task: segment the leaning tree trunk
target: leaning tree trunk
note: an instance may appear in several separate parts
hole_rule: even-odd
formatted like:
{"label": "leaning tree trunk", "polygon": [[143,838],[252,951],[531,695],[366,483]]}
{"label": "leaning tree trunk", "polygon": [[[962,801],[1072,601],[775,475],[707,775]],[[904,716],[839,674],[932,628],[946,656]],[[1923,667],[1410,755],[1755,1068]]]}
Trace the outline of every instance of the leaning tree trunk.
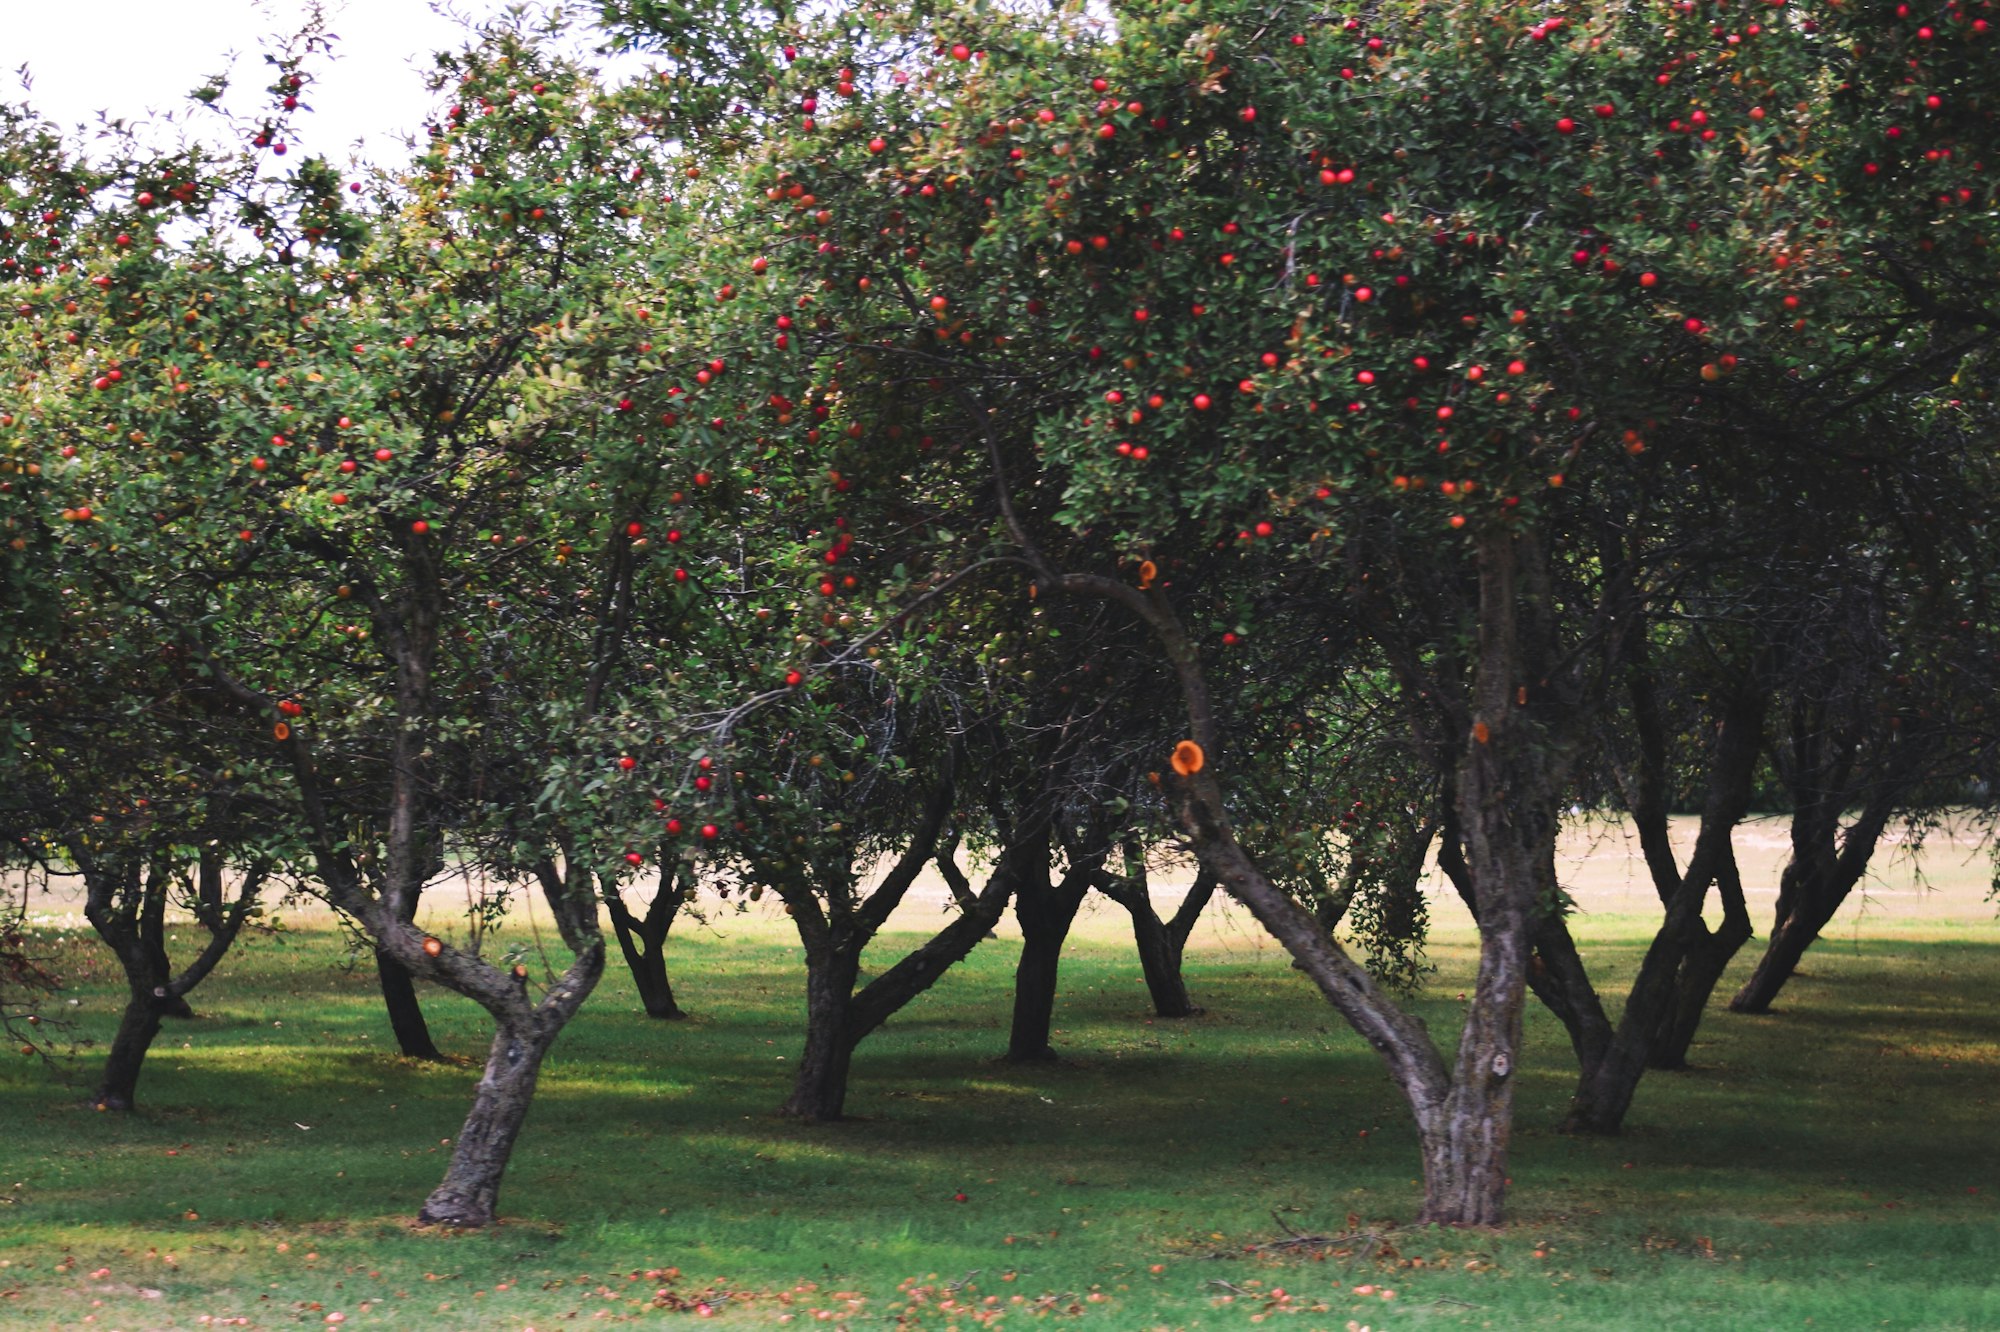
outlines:
{"label": "leaning tree trunk", "polygon": [[1751,975],[1729,1002],[1730,1010],[1738,1013],[1767,1014],[1779,993],[1796,971],[1805,954],[1837,911],[1840,901],[1837,897],[1830,900],[1803,899],[1792,903],[1789,910],[1781,910],[1768,942]]}
{"label": "leaning tree trunk", "polygon": [[466,1228],[484,1227],[497,1219],[497,1202],[504,1173],[531,1106],[543,1061],[555,1040],[602,978],[606,955],[595,912],[596,897],[591,871],[578,867],[573,856],[566,853],[567,868],[559,872],[550,861],[535,868],[573,961],[539,1002],[528,998],[526,966],[505,972],[478,957],[439,945],[377,902],[371,925],[379,942],[412,968],[426,968],[435,980],[476,1001],[495,1021],[495,1035],[469,1112],[459,1132],[445,1176],[420,1209],[419,1222]]}
{"label": "leaning tree trunk", "polygon": [[136,1105],[136,1085],[151,1044],[161,1029],[164,1015],[160,1001],[154,998],[149,987],[143,990],[134,985],[108,1053],[92,1103],[98,1110],[131,1111]]}
{"label": "leaning tree trunk", "polygon": [[419,1222],[470,1228],[489,1224],[497,1217],[497,1201],[504,1171],[531,1104],[543,1061],[561,1025],[536,1021],[537,1015],[530,1009],[497,1021],[494,1039],[468,1115],[460,1130],[446,1175],[419,1210]]}

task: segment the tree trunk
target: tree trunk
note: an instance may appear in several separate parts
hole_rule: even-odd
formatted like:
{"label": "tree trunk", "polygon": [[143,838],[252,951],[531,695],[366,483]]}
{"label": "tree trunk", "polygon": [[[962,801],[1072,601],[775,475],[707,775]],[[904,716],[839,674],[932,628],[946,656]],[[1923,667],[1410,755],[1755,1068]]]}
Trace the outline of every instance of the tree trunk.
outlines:
{"label": "tree trunk", "polygon": [[1156,1017],[1178,1019],[1200,1015],[1204,1010],[1193,1003],[1183,976],[1183,957],[1186,940],[1217,887],[1215,875],[1202,868],[1171,921],[1163,921],[1153,905],[1142,850],[1129,844],[1125,852],[1125,876],[1099,875],[1098,888],[1126,909],[1132,918],[1136,949]]}
{"label": "tree trunk", "polygon": [[1015,991],[1007,1059],[1011,1062],[1051,1062],[1058,1058],[1051,1042],[1054,1004],[1059,982],[1060,957],[1067,935],[1067,925],[1042,928],[1030,934],[1024,927],[1024,939],[1015,974]]}
{"label": "tree trunk", "polygon": [[1749,978],[1730,1001],[1729,1009],[1736,1013],[1767,1014],[1780,991],[1795,972],[1804,955],[1838,909],[1838,899],[1831,902],[1808,900],[1798,902],[1791,910],[1780,915],[1764,951]]}
{"label": "tree trunk", "polygon": [[404,1057],[431,1062],[443,1062],[444,1057],[435,1044],[430,1032],[417,995],[412,974],[378,945],[374,951],[380,987],[390,1024],[400,1052]]}
{"label": "tree trunk", "polygon": [[444,1179],[423,1204],[418,1217],[420,1223],[479,1228],[496,1220],[498,1196],[503,1173],[529,1110],[543,1060],[561,1025],[537,1022],[532,1014],[497,1022],[495,1037],[469,1113],[454,1144],[453,1156]]}
{"label": "tree trunk", "polygon": [[1515,1086],[1536,919],[1546,913],[1539,899],[1558,831],[1557,797],[1563,752],[1545,733],[1550,724],[1524,712],[1518,685],[1536,658],[1523,647],[1545,648],[1546,621],[1539,565],[1524,564],[1525,551],[1512,536],[1497,533],[1482,538],[1477,551],[1480,593],[1477,655],[1469,701],[1471,731],[1455,767],[1456,816],[1477,913],[1480,942],[1479,965],[1445,1096],[1433,1103],[1414,1102],[1425,1162],[1425,1197],[1418,1219],[1448,1225],[1490,1226],[1502,1220]]}
{"label": "tree trunk", "polygon": [[[178,869],[171,853],[157,848],[151,855],[129,854],[105,863],[79,849],[73,849],[87,884],[85,915],[121,964],[128,986],[128,1001],[108,1055],[94,1103],[99,1109],[129,1111],[136,1105],[136,1085],[147,1054],[166,1017],[192,1017],[184,996],[208,975],[234,941],[260,889],[268,868],[259,863],[248,869],[237,901],[226,914],[198,902],[198,913],[210,934],[209,942],[180,975],[175,977],[165,945],[165,912]],[[220,877],[220,853],[203,852],[203,893]]]}
{"label": "tree trunk", "polygon": [[136,1106],[136,1084],[151,1044],[161,1029],[163,1014],[161,1002],[148,991],[142,992],[135,986],[126,1006],[118,1029],[110,1048],[93,1104],[97,1109],[111,1111],[130,1111]]}
{"label": "tree trunk", "polygon": [[1511,1130],[1511,1075],[1461,1089],[1455,1087],[1436,1116],[1428,1124],[1420,1122],[1419,1133],[1423,1167],[1423,1199],[1417,1222],[1456,1226],[1496,1226],[1504,1219],[1508,1141]]}
{"label": "tree trunk", "polygon": [[[1562,913],[1552,845],[1542,869],[1533,932],[1528,984],[1533,995],[1564,1025],[1583,1076],[1592,1076],[1613,1039],[1613,1030]],[[1480,914],[1470,868],[1465,861],[1456,808],[1455,781],[1448,776],[1443,788],[1438,865],[1476,920]]]}
{"label": "tree trunk", "polygon": [[1684,961],[1677,983],[1675,1001],[1654,1039],[1650,1062],[1653,1068],[1673,1070],[1688,1068],[1687,1054],[1711,997],[1724,971],[1754,932],[1733,853],[1727,857],[1717,881],[1725,914],[1717,930],[1702,929],[1701,936]]}
{"label": "tree trunk", "polygon": [[795,1071],[793,1090],[778,1113],[813,1124],[842,1120],[853,1050],[857,1042],[849,1020],[862,942],[842,940],[808,947],[807,1016],[805,1044]]}
{"label": "tree trunk", "polygon": [[[1635,817],[1649,841],[1648,864],[1664,906],[1664,915],[1629,991],[1613,1041],[1596,1068],[1583,1072],[1563,1127],[1566,1132],[1616,1134],[1646,1070],[1664,1058],[1678,1062],[1691,1040],[1709,991],[1742,939],[1731,942],[1731,923],[1721,933],[1709,931],[1701,916],[1711,885],[1720,884],[1726,919],[1747,932],[1748,920],[1736,874],[1732,837],[1750,803],[1754,770],[1763,745],[1766,694],[1753,680],[1744,684],[1728,702],[1716,735],[1697,840],[1684,870],[1677,867],[1668,841],[1664,801],[1655,797],[1635,803]],[[1664,758],[1655,752],[1645,758],[1645,769],[1656,774],[1664,770]],[[1677,1052],[1667,1046],[1677,1029],[1683,1033]]]}
{"label": "tree trunk", "polygon": [[1058,1057],[1050,1042],[1062,950],[1090,880],[1073,866],[1060,882],[1053,881],[1049,871],[1047,838],[1045,834],[1031,847],[1024,847],[1015,861],[1020,867],[1014,911],[1024,937],[1015,975],[1015,991],[1007,1059],[1011,1062],[1049,1062]]}
{"label": "tree trunk", "polygon": [[662,870],[662,880],[643,918],[634,916],[614,887],[606,890],[606,905],[620,949],[634,980],[646,1014],[654,1019],[675,1020],[687,1016],[677,1003],[667,972],[664,948],[673,923],[681,906],[688,900],[688,889],[678,869]]}
{"label": "tree trunk", "polygon": [[363,920],[380,943],[396,952],[398,960],[478,1003],[495,1021],[495,1035],[468,1115],[461,1127],[445,1177],[419,1210],[419,1222],[469,1228],[486,1226],[497,1218],[497,1197],[504,1172],[529,1110],[544,1058],[552,1044],[601,980],[606,956],[595,907],[599,898],[591,871],[578,865],[573,847],[564,842],[564,869],[545,859],[533,867],[562,937],[574,960],[539,1002],[529,1000],[525,965],[506,972],[475,956],[444,946],[431,953],[426,937],[386,902],[364,903],[350,890],[355,880],[348,876],[349,901],[373,910]]}
{"label": "tree trunk", "polygon": [[1132,912],[1136,950],[1155,1015],[1160,1018],[1177,1019],[1198,1016],[1203,1010],[1192,1003],[1183,975],[1183,945],[1173,937],[1151,906],[1144,910]]}

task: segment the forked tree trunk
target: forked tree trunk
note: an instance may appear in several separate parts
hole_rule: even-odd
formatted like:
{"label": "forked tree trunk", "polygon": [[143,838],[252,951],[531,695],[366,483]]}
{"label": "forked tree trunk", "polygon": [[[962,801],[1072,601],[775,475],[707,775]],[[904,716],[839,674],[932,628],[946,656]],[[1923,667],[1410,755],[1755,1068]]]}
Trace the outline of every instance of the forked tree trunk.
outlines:
{"label": "forked tree trunk", "polygon": [[829,868],[816,894],[809,870],[766,878],[785,900],[807,954],[807,1032],[791,1093],[778,1113],[815,1124],[843,1119],[853,1053],[862,1040],[924,991],[989,935],[1013,892],[1018,857],[1004,852],[985,888],[966,903],[957,917],[856,993],[862,953],[889,918],[927,862],[938,852],[940,834],[952,804],[954,787],[948,779],[936,790],[904,853],[872,892],[856,901],[848,865]]}
{"label": "forked tree trunk", "polygon": [[412,965],[437,969],[436,979],[478,1003],[495,1021],[495,1033],[469,1112],[457,1137],[445,1176],[419,1209],[419,1222],[465,1228],[483,1227],[497,1219],[497,1202],[504,1173],[531,1106],[543,1062],[553,1042],[602,978],[606,950],[596,922],[594,877],[566,854],[567,868],[559,873],[550,862],[536,867],[545,895],[574,960],[540,1002],[528,998],[526,968],[518,965],[510,974],[475,956],[444,947],[433,957],[420,932],[380,910],[372,922],[378,938]]}
{"label": "forked tree trunk", "polygon": [[1688,1053],[1714,991],[1728,965],[1754,932],[1744,896],[1738,867],[1733,855],[1728,856],[1718,876],[1717,884],[1724,914],[1716,930],[1701,929],[1699,937],[1682,964],[1672,1008],[1664,1014],[1655,1035],[1649,1063],[1656,1069],[1675,1070],[1688,1068]]}
{"label": "forked tree trunk", "polygon": [[[1766,1014],[1808,950],[1863,877],[1891,818],[1935,762],[1937,738],[1911,727],[1897,728],[1895,744],[1869,758],[1858,758],[1854,739],[1834,740],[1824,716],[1807,704],[1794,702],[1789,743],[1778,750],[1778,773],[1795,800],[1790,832],[1793,852],[1781,875],[1773,928],[1762,957],[1728,1007],[1736,1013]],[[1842,814],[1858,805],[1859,813],[1843,829]]]}
{"label": "forked tree trunk", "polygon": [[[1564,1026],[1583,1076],[1592,1075],[1611,1044],[1614,1032],[1561,910],[1553,905],[1559,898],[1552,845],[1548,859],[1541,868],[1532,936],[1528,984],[1531,992]],[[1470,867],[1465,862],[1455,805],[1455,781],[1444,783],[1444,809],[1440,824],[1438,865],[1476,921],[1479,914]]]}
{"label": "forked tree trunk", "polygon": [[[1193,1003],[1183,976],[1184,936],[1177,940],[1149,905],[1145,910],[1133,912],[1134,941],[1148,995],[1156,1017],[1166,1019],[1180,1019],[1196,1016],[1203,1011]],[[1213,878],[1207,878],[1212,892]]]}
{"label": "forked tree trunk", "polygon": [[[1679,867],[1668,844],[1664,801],[1651,797],[1634,803],[1651,873],[1663,902],[1664,916],[1629,990],[1613,1041],[1598,1065],[1582,1074],[1564,1122],[1564,1132],[1617,1134],[1646,1069],[1667,1054],[1666,1041],[1679,1026],[1690,1042],[1707,995],[1703,980],[1711,987],[1739,943],[1730,944],[1728,924],[1719,938],[1701,918],[1711,885],[1724,882],[1725,912],[1731,911],[1729,885],[1735,885],[1733,919],[1747,931],[1747,916],[1736,879],[1732,836],[1749,806],[1756,763],[1763,746],[1765,692],[1753,683],[1739,690],[1725,709],[1710,762],[1699,832],[1685,869]],[[1656,774],[1665,770],[1663,757],[1649,756],[1645,766]],[[1655,777],[1648,786],[1664,786]]]}
{"label": "forked tree trunk", "polygon": [[192,1016],[184,996],[208,976],[239,933],[267,872],[261,865],[248,870],[236,901],[228,912],[208,909],[206,898],[213,893],[219,900],[222,865],[220,850],[208,849],[202,853],[195,906],[211,938],[181,974],[175,975],[165,944],[165,914],[170,890],[176,879],[176,866],[168,854],[146,859],[131,854],[106,863],[78,850],[77,860],[87,879],[86,916],[119,961],[127,982],[128,997],[92,1102],[99,1110],[128,1111],[136,1106],[136,1088],[147,1055],[166,1018]]}
{"label": "forked tree trunk", "polygon": [[1039,834],[1017,831],[1022,848],[1009,847],[1010,863],[1019,866],[1014,911],[1024,937],[1016,969],[1014,1002],[1006,1060],[1017,1063],[1050,1062],[1059,1058],[1052,1044],[1054,1008],[1058,991],[1062,951],[1081,903],[1102,866],[1102,849],[1066,866],[1062,880],[1053,880],[1049,869],[1050,846],[1045,824]]}
{"label": "forked tree trunk", "polygon": [[1127,846],[1124,876],[1099,875],[1098,888],[1126,909],[1132,918],[1136,950],[1156,1018],[1178,1019],[1196,1016],[1205,1011],[1193,1003],[1184,979],[1183,966],[1185,944],[1216,888],[1215,875],[1202,868],[1171,920],[1162,920],[1152,903],[1149,880],[1141,849]]}
{"label": "forked tree trunk", "polygon": [[672,1021],[686,1016],[676,1000],[666,967],[665,944],[678,912],[691,895],[683,869],[663,869],[661,881],[643,917],[635,916],[615,889],[606,893],[606,905],[622,955],[632,975],[647,1017]]}

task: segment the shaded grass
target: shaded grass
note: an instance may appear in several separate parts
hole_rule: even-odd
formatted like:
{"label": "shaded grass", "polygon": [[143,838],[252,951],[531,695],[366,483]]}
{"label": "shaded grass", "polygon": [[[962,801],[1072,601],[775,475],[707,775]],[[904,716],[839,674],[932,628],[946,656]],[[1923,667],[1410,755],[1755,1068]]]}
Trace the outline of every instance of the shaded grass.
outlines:
{"label": "shaded grass", "polygon": [[[65,1089],[23,1059],[0,1071],[0,1327],[169,1328],[240,1317],[259,1327],[321,1325],[515,1329],[575,1319],[653,1321],[700,1300],[740,1325],[975,1327],[990,1296],[1006,1327],[1048,1320],[1116,1328],[1288,1326],[1690,1328],[2000,1327],[1993,1105],[2000,1054],[2000,933],[1983,921],[1830,939],[1771,1018],[1712,1014],[1689,1073],[1650,1075],[1620,1140],[1556,1136],[1571,1070],[1560,1028],[1534,1011],[1523,1069],[1511,1225],[1495,1233],[1402,1229],[1417,1201],[1415,1136],[1379,1064],[1268,945],[1215,931],[1189,961],[1190,984],[1211,1014],[1189,1022],[1150,1022],[1135,962],[1102,918],[1067,958],[1057,1041],[1068,1061],[1029,1069],[998,1064],[1015,943],[994,940],[861,1049],[847,1124],[811,1129],[772,1118],[797,1051],[802,970],[780,921],[746,919],[678,941],[672,960],[692,1021],[650,1023],[618,970],[557,1045],[502,1197],[508,1223],[473,1236],[412,1232],[404,1221],[440,1174],[477,1068],[422,1066],[391,1057],[370,970],[342,971],[342,940],[313,929],[251,940],[195,998],[201,1017],[163,1032],[130,1117],[83,1109],[92,1063]],[[1472,960],[1467,938],[1446,934],[1420,1008],[1435,1031],[1452,1030]],[[1584,932],[1594,970],[1627,978],[1645,938],[1638,918],[1597,916]],[[426,999],[440,1045],[476,1060],[488,1029],[472,1007],[436,992]],[[108,1039],[119,996],[101,962],[73,995],[79,1034]],[[1372,1232],[1387,1244],[1262,1248],[1290,1228],[1309,1233]]]}

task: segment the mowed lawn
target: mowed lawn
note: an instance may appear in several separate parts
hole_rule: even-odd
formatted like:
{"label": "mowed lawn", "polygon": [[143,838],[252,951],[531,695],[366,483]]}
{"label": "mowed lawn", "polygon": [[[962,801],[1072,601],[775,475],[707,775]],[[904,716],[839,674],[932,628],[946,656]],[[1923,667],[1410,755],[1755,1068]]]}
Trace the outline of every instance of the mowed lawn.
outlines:
{"label": "mowed lawn", "polygon": [[[1509,1226],[1495,1233],[1418,1229],[1415,1137],[1378,1063],[1241,913],[1216,912],[1187,967],[1205,1017],[1152,1022],[1119,912],[1100,906],[1079,925],[1058,1017],[1064,1064],[1026,1069],[999,1064],[1016,942],[1004,932],[862,1048],[847,1123],[811,1129],[774,1118],[797,1046],[803,969],[782,917],[717,910],[679,932],[672,961],[689,1022],[648,1022],[619,966],[557,1046],[501,1200],[507,1223],[477,1235],[413,1231],[406,1222],[442,1170],[477,1068],[417,1066],[390,1056],[371,970],[319,916],[247,942],[193,998],[200,1016],[163,1032],[130,1117],[86,1108],[96,1055],[83,1050],[65,1085],[18,1055],[0,1067],[0,1328],[356,1327],[514,1329],[709,1319],[738,1326],[1224,1328],[1834,1328],[2000,1328],[2000,944],[1978,859],[1945,842],[1926,861],[1936,891],[1920,897],[1908,865],[1888,867],[1868,909],[1843,916],[1771,1018],[1712,1012],[1689,1073],[1649,1075],[1622,1138],[1584,1141],[1554,1134],[1574,1068],[1558,1025],[1531,1007]],[[1589,962],[1612,990],[1632,973],[1647,933],[1616,831],[1571,848]],[[74,1036],[108,1040],[120,998],[115,966],[94,942],[49,916],[39,936],[67,962]],[[1436,973],[1419,1003],[1435,1031],[1451,1032],[1472,961],[1469,930],[1441,905]],[[436,991],[427,1000],[442,1045],[471,1061],[483,1054],[483,1015]],[[536,942],[524,919],[490,947]],[[919,903],[898,924],[937,918]]]}

